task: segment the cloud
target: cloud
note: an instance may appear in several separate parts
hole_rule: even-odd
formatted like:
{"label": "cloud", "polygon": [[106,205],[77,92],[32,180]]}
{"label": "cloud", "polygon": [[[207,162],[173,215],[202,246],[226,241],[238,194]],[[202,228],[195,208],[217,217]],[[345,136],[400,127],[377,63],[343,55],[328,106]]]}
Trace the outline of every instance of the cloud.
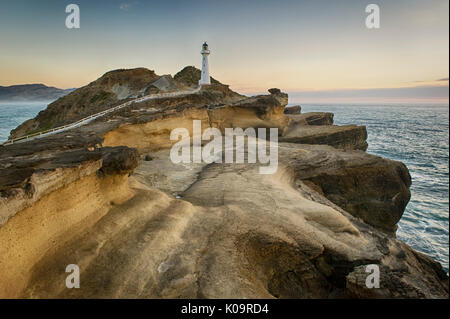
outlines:
{"label": "cloud", "polygon": [[442,82],[449,81],[449,80],[448,76],[447,78],[443,78],[434,80],[433,81],[427,80],[421,80],[406,82],[404,83],[425,83]]}
{"label": "cloud", "polygon": [[129,3],[124,3],[120,4],[120,10],[127,11],[128,11],[131,6],[131,4]]}
{"label": "cloud", "polygon": [[127,2],[121,3],[119,7],[120,9],[120,10],[124,11],[128,11],[133,7],[139,3],[136,1],[132,2]]}
{"label": "cloud", "polygon": [[350,101],[355,100],[368,102],[382,100],[398,101],[417,100],[440,101],[448,101],[449,97],[449,86],[418,86],[416,87],[381,88],[365,89],[347,89],[329,90],[299,91],[289,92],[289,97],[291,102],[314,101],[318,100],[327,101]]}

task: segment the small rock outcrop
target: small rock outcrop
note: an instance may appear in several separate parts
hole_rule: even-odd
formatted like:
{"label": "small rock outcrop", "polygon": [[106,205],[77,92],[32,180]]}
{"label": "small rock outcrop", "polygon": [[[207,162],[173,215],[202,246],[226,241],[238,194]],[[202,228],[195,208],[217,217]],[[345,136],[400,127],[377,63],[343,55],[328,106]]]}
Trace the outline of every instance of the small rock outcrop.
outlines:
{"label": "small rock outcrop", "polygon": [[299,105],[294,106],[286,107],[284,111],[284,114],[301,114],[301,106]]}
{"label": "small rock outcrop", "polygon": [[281,90],[277,88],[271,88],[267,90],[269,91],[268,92],[271,94],[278,95],[276,94],[281,94]]}
{"label": "small rock outcrop", "polygon": [[348,125],[343,126],[327,125],[310,125],[300,126],[291,127],[287,129],[285,134],[280,139],[280,141],[304,144],[310,144],[329,145],[337,148],[349,150],[361,150],[365,151],[369,145],[366,143],[367,135],[366,126]]}
{"label": "small rock outcrop", "polygon": [[[329,112],[307,112],[309,113],[297,114],[288,114],[288,116],[291,120],[292,124],[292,126],[303,125],[333,125],[333,122],[334,114]],[[285,113],[286,115],[286,110]]]}

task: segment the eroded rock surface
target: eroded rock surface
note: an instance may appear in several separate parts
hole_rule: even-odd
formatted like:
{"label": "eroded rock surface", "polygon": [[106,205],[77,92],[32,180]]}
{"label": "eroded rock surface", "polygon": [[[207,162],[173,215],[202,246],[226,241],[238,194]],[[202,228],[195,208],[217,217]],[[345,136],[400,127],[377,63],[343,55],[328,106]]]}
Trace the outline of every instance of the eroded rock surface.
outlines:
{"label": "eroded rock surface", "polygon": [[366,143],[367,135],[366,126],[348,125],[341,126],[331,125],[298,125],[296,126],[290,126],[287,130],[283,137],[280,138],[280,141],[304,144],[308,144],[329,145],[340,149],[351,150],[361,150],[365,151],[369,145]]}
{"label": "eroded rock surface", "polygon": [[376,227],[389,231],[395,231],[397,222],[399,221],[410,198],[410,192],[411,178],[408,170],[403,163],[368,154],[364,152],[335,149],[329,146],[318,145],[281,144],[280,153],[285,156],[290,165],[295,171],[295,176],[337,205],[353,215]]}
{"label": "eroded rock surface", "polygon": [[294,106],[286,107],[284,111],[285,114],[301,114],[301,106],[299,105]]}
{"label": "eroded rock surface", "polygon": [[285,110],[285,114],[287,114],[291,121],[291,126],[304,125],[332,125],[333,123],[334,114],[329,112],[309,112],[300,114],[292,113],[286,113],[287,107]]}
{"label": "eroded rock surface", "polygon": [[[312,125],[293,121],[284,112],[288,95],[273,89],[270,94],[247,98],[233,92],[226,86],[216,82],[194,94],[137,103],[76,129],[38,140],[0,147],[0,210],[3,222],[0,228],[0,297],[55,298],[399,298],[448,298],[448,278],[439,263],[415,251],[394,237],[395,227],[409,199],[410,175],[402,163],[365,154],[365,127],[352,126]],[[170,160],[170,131],[183,126],[192,134],[192,120],[200,120],[203,128],[214,127],[222,131],[228,127],[279,128],[278,171],[271,175],[259,174],[258,166],[267,164],[184,163],[176,164]],[[381,274],[381,289],[368,289],[365,285],[365,267],[369,264],[379,265]],[[81,289],[67,289],[65,266],[76,263],[81,269]],[[195,81],[195,72],[187,70],[183,81]]]}

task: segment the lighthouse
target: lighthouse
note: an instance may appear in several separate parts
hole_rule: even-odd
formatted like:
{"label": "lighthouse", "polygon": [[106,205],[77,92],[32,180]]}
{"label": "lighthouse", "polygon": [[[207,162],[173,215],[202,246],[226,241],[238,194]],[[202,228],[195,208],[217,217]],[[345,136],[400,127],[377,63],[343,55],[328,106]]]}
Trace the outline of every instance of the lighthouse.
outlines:
{"label": "lighthouse", "polygon": [[199,81],[199,85],[207,85],[211,84],[210,79],[209,73],[208,56],[210,53],[208,46],[208,45],[205,41],[202,46],[201,54],[202,56],[202,63],[201,78]]}

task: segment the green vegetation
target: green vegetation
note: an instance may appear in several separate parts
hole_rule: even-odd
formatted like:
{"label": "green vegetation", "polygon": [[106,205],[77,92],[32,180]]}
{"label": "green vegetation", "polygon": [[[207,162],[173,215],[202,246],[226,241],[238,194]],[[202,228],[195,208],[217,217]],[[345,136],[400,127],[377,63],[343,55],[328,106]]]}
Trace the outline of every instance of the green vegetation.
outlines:
{"label": "green vegetation", "polygon": [[101,103],[108,99],[111,95],[111,93],[104,91],[102,91],[92,96],[89,102],[90,104]]}

